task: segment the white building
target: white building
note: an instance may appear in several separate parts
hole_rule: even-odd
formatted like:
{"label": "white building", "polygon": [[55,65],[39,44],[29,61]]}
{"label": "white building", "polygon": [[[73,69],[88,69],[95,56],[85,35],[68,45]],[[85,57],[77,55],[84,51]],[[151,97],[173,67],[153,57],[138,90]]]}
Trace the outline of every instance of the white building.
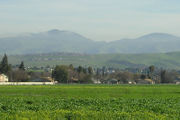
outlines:
{"label": "white building", "polygon": [[0,74],[0,82],[8,82],[8,77],[5,75],[4,74]]}

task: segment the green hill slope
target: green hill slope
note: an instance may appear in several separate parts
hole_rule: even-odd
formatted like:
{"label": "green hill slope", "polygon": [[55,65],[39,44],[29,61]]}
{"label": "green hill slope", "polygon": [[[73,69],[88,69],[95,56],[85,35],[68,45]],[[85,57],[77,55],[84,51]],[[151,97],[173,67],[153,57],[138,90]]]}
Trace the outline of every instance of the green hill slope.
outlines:
{"label": "green hill slope", "polygon": [[15,55],[9,56],[9,62],[14,65],[20,63],[20,61],[24,61],[26,66],[46,66],[48,65],[53,66],[61,64],[67,64],[65,65],[72,64],[76,66],[80,65],[87,66],[100,67],[104,66],[120,68],[136,67],[140,67],[145,66],[154,65],[158,67],[174,69],[180,69],[180,52],[171,52],[173,53],[169,53],[149,54],[101,54],[93,55],[73,54],[58,53],[54,54],[46,54],[26,55]]}

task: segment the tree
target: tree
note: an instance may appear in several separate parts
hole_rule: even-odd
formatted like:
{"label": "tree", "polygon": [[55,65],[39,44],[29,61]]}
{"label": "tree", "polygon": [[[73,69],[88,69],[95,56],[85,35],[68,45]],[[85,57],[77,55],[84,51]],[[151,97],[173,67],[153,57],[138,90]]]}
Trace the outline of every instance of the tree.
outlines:
{"label": "tree", "polygon": [[80,66],[77,68],[77,72],[80,74],[82,71],[83,73],[83,68],[84,67]]}
{"label": "tree", "polygon": [[16,71],[12,71],[12,80],[9,81],[13,82],[27,82],[29,79],[28,73],[26,71],[20,70],[14,70]]}
{"label": "tree", "polygon": [[171,71],[162,70],[160,74],[161,79],[161,83],[173,83],[175,79],[175,78],[177,75],[177,73],[172,71]]}
{"label": "tree", "polygon": [[89,66],[88,68],[88,72],[91,76],[93,74],[93,70],[92,67]]}
{"label": "tree", "polygon": [[68,67],[63,65],[59,66],[56,66],[54,70],[52,72],[52,78],[57,81],[63,83],[68,83]]}
{"label": "tree", "polygon": [[5,54],[0,64],[0,73],[2,73],[7,75],[10,70],[10,67],[8,63],[8,58],[6,54]]}
{"label": "tree", "polygon": [[96,71],[96,77],[98,81],[101,77],[100,70],[98,67]]}
{"label": "tree", "polygon": [[83,68],[83,73],[86,74],[87,74],[87,72],[86,68]]}
{"label": "tree", "polygon": [[74,79],[78,78],[77,70],[76,72],[74,68],[74,67],[71,63],[68,68],[68,83],[72,83]]}
{"label": "tree", "polygon": [[152,65],[150,66],[149,67],[149,74],[148,75],[151,80],[153,77],[153,73],[155,69],[156,68]]}
{"label": "tree", "polygon": [[85,84],[89,83],[93,83],[91,75],[89,75],[81,73],[80,75],[79,82],[81,83],[85,83]]}
{"label": "tree", "polygon": [[152,65],[148,67],[150,68],[149,69],[150,73],[153,73],[155,69],[156,68]]}
{"label": "tree", "polygon": [[102,71],[102,75],[105,76],[105,72],[106,68],[107,67],[103,66]]}
{"label": "tree", "polygon": [[133,80],[133,76],[134,77],[132,73],[128,72],[121,72],[117,73],[115,78],[119,81],[117,82],[128,83],[129,80]]}
{"label": "tree", "polygon": [[25,70],[24,62],[22,61],[19,67],[19,71],[20,70],[26,71]]}
{"label": "tree", "polygon": [[141,74],[136,74],[138,73],[134,74],[134,76],[133,77],[135,82],[139,82],[137,81],[141,78]]}
{"label": "tree", "polygon": [[69,69],[74,70],[74,67],[71,63],[69,66]]}
{"label": "tree", "polygon": [[160,77],[161,75],[161,83],[166,83],[167,82],[166,79],[166,70],[162,70],[161,73]]}
{"label": "tree", "polygon": [[139,77],[143,80],[147,79],[146,78],[146,75],[143,74]]}

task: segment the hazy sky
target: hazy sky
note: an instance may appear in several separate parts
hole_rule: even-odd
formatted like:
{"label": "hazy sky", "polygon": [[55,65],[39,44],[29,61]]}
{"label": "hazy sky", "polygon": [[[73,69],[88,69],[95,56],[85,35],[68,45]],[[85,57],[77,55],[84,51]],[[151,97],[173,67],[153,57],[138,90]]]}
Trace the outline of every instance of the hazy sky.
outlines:
{"label": "hazy sky", "polygon": [[180,0],[0,0],[0,36],[5,35],[11,35],[19,33],[38,32],[47,31],[51,29],[55,29],[66,30],[76,32],[91,39],[96,40],[104,40],[109,41],[114,40],[118,40],[122,38],[131,38],[138,37],[142,35],[154,32],[162,32],[169,33],[180,36]]}

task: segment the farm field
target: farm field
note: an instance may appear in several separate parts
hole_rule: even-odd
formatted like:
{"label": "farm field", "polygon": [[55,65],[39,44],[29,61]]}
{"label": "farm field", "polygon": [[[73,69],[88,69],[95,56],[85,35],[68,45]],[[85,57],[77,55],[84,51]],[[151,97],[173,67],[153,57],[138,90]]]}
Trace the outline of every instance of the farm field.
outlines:
{"label": "farm field", "polygon": [[53,86],[0,86],[0,119],[3,120],[67,120],[97,120],[148,120],[176,120],[180,119],[180,85],[55,85]]}

